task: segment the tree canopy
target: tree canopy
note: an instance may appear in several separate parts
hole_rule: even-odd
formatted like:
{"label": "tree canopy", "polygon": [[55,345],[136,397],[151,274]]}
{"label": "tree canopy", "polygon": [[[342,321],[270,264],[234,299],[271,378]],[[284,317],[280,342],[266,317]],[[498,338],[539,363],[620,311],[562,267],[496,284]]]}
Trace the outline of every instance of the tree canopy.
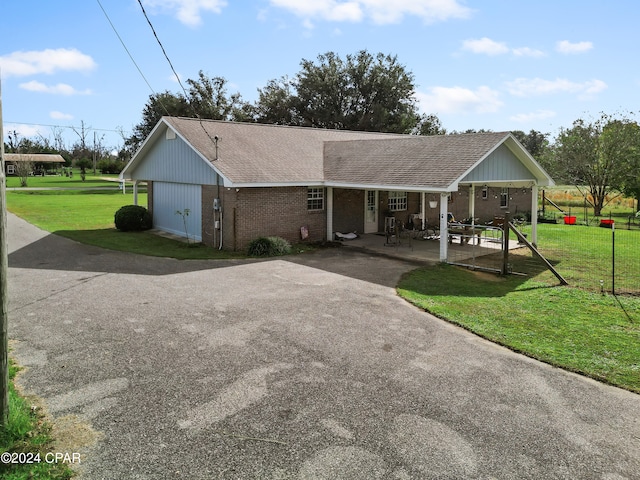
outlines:
{"label": "tree canopy", "polygon": [[365,131],[426,134],[441,134],[446,132],[435,114],[419,116],[415,94],[414,76],[393,56],[380,53],[373,55],[363,50],[342,60],[334,51],[319,55],[316,61],[302,59],[300,72],[292,78],[285,76],[269,81],[265,87],[258,90],[258,98],[254,104],[245,103],[238,93],[228,94],[226,80],[222,77],[208,77],[200,70],[197,79],[186,80],[190,88],[183,94],[175,94],[167,91],[150,96],[142,112],[142,121],[134,127],[134,132],[125,142],[134,151],[148,135],[163,115],[276,124]]}
{"label": "tree canopy", "polygon": [[294,110],[301,125],[318,127],[364,131],[408,133],[417,125],[419,118],[415,97],[414,75],[398,62],[397,57],[378,53],[375,57],[365,50],[353,55],[347,55],[345,61],[332,51],[319,56],[316,63],[305,59],[301,64],[302,68],[293,84],[297,93],[292,98]]}
{"label": "tree canopy", "polygon": [[222,120],[246,121],[252,119],[252,111],[242,99],[239,93],[228,95],[227,90],[227,80],[222,77],[209,77],[199,70],[198,79],[189,79],[185,82],[190,86],[186,95],[167,91],[150,95],[148,100],[143,109],[141,122],[135,126],[132,134],[125,142],[128,148],[133,152],[138,148],[153,129],[162,116],[173,116]]}
{"label": "tree canopy", "polygon": [[556,140],[556,150],[555,159],[559,168],[566,173],[566,178],[579,188],[584,186],[588,193],[587,199],[594,207],[594,215],[599,216],[603,208],[611,198],[615,198],[626,187],[632,189],[638,186],[638,157],[640,145],[640,130],[637,123],[625,117],[618,118],[603,113],[599,119],[589,122],[578,118],[570,129],[562,129]]}

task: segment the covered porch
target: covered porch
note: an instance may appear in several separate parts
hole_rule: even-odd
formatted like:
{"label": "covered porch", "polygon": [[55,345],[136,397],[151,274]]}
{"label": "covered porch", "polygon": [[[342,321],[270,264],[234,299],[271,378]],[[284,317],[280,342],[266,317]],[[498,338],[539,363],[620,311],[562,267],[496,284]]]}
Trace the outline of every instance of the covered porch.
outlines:
{"label": "covered porch", "polygon": [[[458,248],[449,243],[451,233],[477,229],[495,219],[503,218],[508,213],[526,212],[530,216],[532,228],[530,242],[537,244],[537,207],[538,187],[553,184],[553,180],[509,132],[496,133],[424,137],[401,139],[342,142],[328,142],[325,148],[327,239],[333,240],[336,231],[355,231],[366,234],[385,232],[389,223],[399,224],[401,228],[417,222],[439,231],[437,250],[437,262],[451,262],[449,251]],[[460,217],[452,219],[450,214],[454,208]],[[486,210],[482,218],[477,213],[482,207]],[[424,247],[432,255],[434,250]]]}
{"label": "covered porch", "polygon": [[[426,238],[420,231],[405,231],[396,235],[389,237],[383,233],[374,233],[360,234],[356,238],[341,240],[343,247],[356,249],[373,254],[396,258],[420,264],[434,264],[440,262],[440,250],[441,238],[438,231],[434,236],[431,230]],[[447,245],[447,262],[451,263],[500,272],[502,263],[502,234],[501,229],[483,231],[479,236],[451,234],[450,240],[445,237]],[[523,247],[512,233],[508,243],[509,251]]]}
{"label": "covered porch", "polygon": [[[502,183],[489,185],[484,184],[478,189],[475,184],[460,185],[458,191],[450,192],[423,191],[419,192],[373,190],[337,189],[327,188],[327,240],[339,239],[340,233],[357,233],[360,237],[344,243],[386,253],[393,249],[401,251],[403,257],[413,257],[417,260],[462,263],[467,259],[495,253],[501,250],[502,225],[491,226],[510,212],[509,201],[520,195],[520,205],[514,205],[516,211],[531,213],[532,229],[530,242],[537,243],[537,185],[530,181],[516,185],[512,181],[504,188]],[[505,205],[501,206],[500,193],[490,194],[491,208],[476,209],[476,201],[491,192],[506,192]],[[390,209],[389,204],[401,202],[400,208]],[[345,219],[344,210],[349,212]],[[516,242],[510,248],[518,247]]]}

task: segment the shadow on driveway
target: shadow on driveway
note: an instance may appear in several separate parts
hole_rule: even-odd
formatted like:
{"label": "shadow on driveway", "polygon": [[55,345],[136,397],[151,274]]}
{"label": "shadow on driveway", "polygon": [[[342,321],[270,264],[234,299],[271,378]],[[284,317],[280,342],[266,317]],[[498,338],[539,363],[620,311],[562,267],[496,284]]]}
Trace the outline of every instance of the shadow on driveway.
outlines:
{"label": "shadow on driveway", "polygon": [[[111,250],[84,244],[53,234],[42,231],[13,215],[8,215],[9,228],[17,230],[31,236],[14,246],[9,255],[9,267],[16,268],[117,273],[159,276],[230,267],[239,265],[269,261],[274,259],[179,260],[172,258],[149,256]],[[336,247],[316,250],[300,254],[274,258],[310,267],[393,288],[398,282],[402,274],[416,267],[415,263],[409,262],[351,249]],[[33,241],[33,233],[36,229],[40,234],[39,238]]]}

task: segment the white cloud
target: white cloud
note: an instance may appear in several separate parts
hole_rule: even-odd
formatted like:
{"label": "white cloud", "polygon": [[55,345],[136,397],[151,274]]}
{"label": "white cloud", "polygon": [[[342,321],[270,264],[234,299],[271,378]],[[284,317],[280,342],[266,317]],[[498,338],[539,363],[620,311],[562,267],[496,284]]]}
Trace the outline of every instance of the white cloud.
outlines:
{"label": "white cloud", "polygon": [[494,56],[508,53],[510,50],[504,42],[497,42],[486,37],[479,39],[470,39],[463,42],[462,48],[473,53],[484,54]]}
{"label": "white cloud", "polygon": [[89,71],[95,68],[96,64],[90,56],[82,53],[76,49],[47,49],[40,51],[18,51],[0,57],[0,66],[3,76],[25,76],[39,74],[51,74],[61,71]]}
{"label": "white cloud", "polygon": [[309,20],[313,19],[340,22],[359,22],[367,17],[377,24],[399,23],[406,15],[420,17],[427,23],[447,20],[451,18],[468,18],[472,10],[460,4],[458,0],[315,0],[311,1],[297,0],[270,0],[270,4],[275,7],[284,9],[299,17]]}
{"label": "white cloud", "polygon": [[516,48],[512,49],[512,53],[516,56],[531,57],[537,58],[538,57],[542,57],[546,55],[543,51],[526,47],[522,47],[520,48]]}
{"label": "white cloud", "polygon": [[596,79],[580,83],[571,81],[567,79],[558,78],[554,80],[547,80],[539,78],[528,79],[526,78],[520,78],[506,83],[509,93],[515,96],[525,97],[563,93],[577,94],[581,98],[587,98],[600,92],[608,88],[605,82]]}
{"label": "white cloud", "polygon": [[168,12],[173,15],[182,23],[190,27],[196,27],[202,24],[201,12],[208,11],[219,14],[227,4],[227,0],[143,0],[143,5],[153,8],[157,8],[163,11]]}
{"label": "white cloud", "polygon": [[56,111],[51,111],[49,114],[50,118],[57,120],[70,120],[74,118],[72,114],[66,114],[62,112]]}
{"label": "white cloud", "polygon": [[9,134],[13,135],[13,132],[15,132],[18,138],[28,138],[38,136],[41,134],[41,130],[36,126],[32,125],[20,124],[9,124],[4,126],[5,134]]}
{"label": "white cloud", "polygon": [[34,92],[45,93],[69,96],[76,95],[89,95],[93,92],[89,90],[79,91],[67,84],[59,83],[55,85],[47,85],[41,82],[35,81],[32,81],[20,84],[19,87],[25,90]]}
{"label": "white cloud", "polygon": [[538,111],[527,113],[522,113],[511,116],[509,119],[515,122],[522,123],[529,123],[533,121],[542,120],[552,118],[556,116],[556,112],[549,110],[536,110]]}
{"label": "white cloud", "polygon": [[429,93],[418,93],[416,96],[424,112],[434,112],[438,114],[479,113],[490,113],[498,111],[503,104],[499,97],[499,93],[486,86],[481,86],[474,90],[461,87],[434,87],[429,89]]}
{"label": "white cloud", "polygon": [[556,50],[561,53],[566,54],[578,54],[587,52],[593,48],[593,43],[588,41],[584,41],[575,43],[572,43],[566,40],[556,42]]}
{"label": "white cloud", "polygon": [[528,47],[510,48],[506,43],[493,40],[487,37],[484,37],[479,39],[470,39],[463,41],[462,50],[469,51],[476,54],[483,54],[491,56],[503,55],[510,53],[517,57],[541,57],[546,55],[543,51]]}

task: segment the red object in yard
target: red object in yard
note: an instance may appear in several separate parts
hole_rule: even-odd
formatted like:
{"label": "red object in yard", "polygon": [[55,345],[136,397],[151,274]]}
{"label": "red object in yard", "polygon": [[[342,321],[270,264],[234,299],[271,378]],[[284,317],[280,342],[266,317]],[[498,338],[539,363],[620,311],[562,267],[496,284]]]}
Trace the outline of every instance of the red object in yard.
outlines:
{"label": "red object in yard", "polygon": [[576,216],[565,216],[564,219],[564,224],[569,225],[575,225],[576,223]]}
{"label": "red object in yard", "polygon": [[614,221],[613,219],[601,219],[600,222],[600,227],[608,228],[612,228]]}

